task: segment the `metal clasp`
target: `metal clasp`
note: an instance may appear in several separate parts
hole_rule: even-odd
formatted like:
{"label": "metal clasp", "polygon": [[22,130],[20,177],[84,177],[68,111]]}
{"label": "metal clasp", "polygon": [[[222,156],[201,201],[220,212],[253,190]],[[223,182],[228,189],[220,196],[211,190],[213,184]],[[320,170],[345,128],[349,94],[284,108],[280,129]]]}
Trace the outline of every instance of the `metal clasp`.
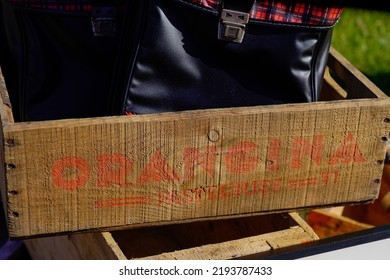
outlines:
{"label": "metal clasp", "polygon": [[112,36],[115,34],[116,30],[116,10],[114,7],[98,6],[97,7],[93,7],[91,20],[92,28],[92,29],[94,36]]}
{"label": "metal clasp", "polygon": [[248,13],[226,9],[222,9],[220,17],[220,21],[218,31],[218,37],[219,39],[233,42],[237,43],[241,43],[245,35],[246,25],[249,21],[249,13]]}

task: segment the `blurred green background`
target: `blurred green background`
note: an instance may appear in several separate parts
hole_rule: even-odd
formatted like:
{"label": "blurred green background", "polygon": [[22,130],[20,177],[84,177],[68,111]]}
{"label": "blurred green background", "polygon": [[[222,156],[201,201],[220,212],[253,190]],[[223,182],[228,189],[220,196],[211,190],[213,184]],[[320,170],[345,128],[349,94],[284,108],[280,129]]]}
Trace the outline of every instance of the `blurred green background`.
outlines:
{"label": "blurred green background", "polygon": [[346,8],[343,13],[339,21],[335,26],[332,41],[332,46],[336,49],[372,81],[383,91],[390,96],[390,11],[385,11],[367,10],[352,8]]}

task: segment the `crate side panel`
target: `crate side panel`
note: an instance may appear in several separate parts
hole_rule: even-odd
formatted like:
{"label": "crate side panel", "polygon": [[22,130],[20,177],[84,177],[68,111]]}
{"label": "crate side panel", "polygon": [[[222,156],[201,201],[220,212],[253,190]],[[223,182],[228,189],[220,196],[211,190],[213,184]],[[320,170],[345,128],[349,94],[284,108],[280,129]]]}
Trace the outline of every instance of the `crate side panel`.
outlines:
{"label": "crate side panel", "polygon": [[0,149],[0,203],[4,209],[4,213],[8,213],[6,189],[6,183],[5,166],[4,159],[5,161],[4,154],[3,145],[5,144],[3,140],[3,126],[13,122],[13,118],[10,106],[10,103],[8,94],[5,83],[4,78],[0,68],[0,117],[1,115],[0,122],[0,142],[1,140]]}
{"label": "crate side panel", "polygon": [[6,195],[7,190],[6,185],[6,179],[5,162],[4,151],[3,142],[4,144],[3,137],[3,133],[1,124],[1,120],[0,122],[0,172],[0,205],[4,210],[4,212],[0,211],[0,215],[2,214],[6,215],[4,217],[6,221],[8,216],[6,213],[8,212],[8,208],[7,206],[8,202],[7,193]]}
{"label": "crate side panel", "polygon": [[13,123],[13,116],[11,108],[11,105],[8,92],[6,86],[5,81],[0,68],[0,113],[2,125],[7,124]]}
{"label": "crate side panel", "polygon": [[347,98],[351,99],[366,98],[387,98],[388,96],[381,90],[370,80],[351,63],[336,50],[332,47],[329,54],[328,65],[330,69],[335,72],[336,76],[343,81],[345,87],[347,92]]}
{"label": "crate side panel", "polygon": [[14,126],[5,131],[5,140],[12,139],[14,146],[5,148],[8,188],[18,195],[8,196],[10,210],[14,213],[10,230],[11,236],[20,237],[162,222],[166,223],[213,217],[232,216],[239,214],[279,211],[307,207],[373,200],[378,193],[386,145],[384,137],[389,131],[388,114],[390,108],[388,99],[329,102],[325,103],[272,106],[247,109],[241,108],[200,112],[175,113],[150,116],[106,118],[92,120],[47,122]]}
{"label": "crate side panel", "polygon": [[63,236],[56,236],[30,239],[24,241],[25,244],[32,258],[36,260],[124,260],[125,258],[117,244],[113,243],[112,238],[109,232],[103,233],[92,233],[78,234],[70,236],[65,235]]}

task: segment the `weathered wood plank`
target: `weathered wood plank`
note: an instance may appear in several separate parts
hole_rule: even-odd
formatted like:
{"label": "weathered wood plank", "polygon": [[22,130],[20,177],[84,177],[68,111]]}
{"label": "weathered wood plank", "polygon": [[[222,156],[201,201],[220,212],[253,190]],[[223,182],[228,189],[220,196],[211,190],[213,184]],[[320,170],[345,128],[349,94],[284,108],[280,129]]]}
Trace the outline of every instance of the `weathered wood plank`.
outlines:
{"label": "weathered wood plank", "polygon": [[[297,213],[290,213],[289,218],[295,223],[293,224],[285,218],[285,223],[283,228],[277,228],[276,226],[274,231],[262,234],[257,234],[245,237],[222,242],[206,244],[201,246],[195,246],[185,249],[168,252],[137,258],[134,259],[159,259],[164,260],[179,259],[183,260],[192,259],[196,259],[200,260],[204,259],[219,260],[227,259],[242,258],[276,249],[290,246],[320,239],[317,235]],[[275,222],[281,217],[274,214]],[[261,224],[266,227],[269,227],[272,223]]]}
{"label": "weathered wood plank", "polygon": [[390,99],[366,99],[362,100],[323,102],[308,104],[296,104],[170,113],[129,117],[124,116],[103,118],[7,124],[3,126],[4,139],[14,144],[5,146],[5,162],[7,169],[8,196],[10,213],[10,234],[14,237],[23,237],[60,232],[69,232],[153,223],[179,222],[205,218],[295,209],[350,202],[369,201],[377,198],[386,147],[385,137],[389,131]]}
{"label": "weathered wood plank", "polygon": [[67,235],[51,237],[47,237],[25,240],[24,242],[33,259],[38,260],[125,260],[126,258],[108,231],[103,233],[91,233],[72,235]]}
{"label": "weathered wood plank", "polygon": [[4,207],[4,213],[7,213],[7,217],[9,211],[7,206],[8,204],[6,176],[5,164],[4,151],[3,145],[7,144],[4,142],[2,128],[3,124],[9,123],[13,123],[12,111],[10,107],[9,98],[4,79],[0,67],[0,204],[2,204],[0,207]]}

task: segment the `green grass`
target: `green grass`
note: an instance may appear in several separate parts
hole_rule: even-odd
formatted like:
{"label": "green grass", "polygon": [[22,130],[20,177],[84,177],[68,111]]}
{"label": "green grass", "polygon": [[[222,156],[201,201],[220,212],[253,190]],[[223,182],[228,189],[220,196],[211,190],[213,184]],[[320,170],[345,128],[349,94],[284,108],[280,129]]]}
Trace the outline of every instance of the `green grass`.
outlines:
{"label": "green grass", "polygon": [[374,82],[380,88],[387,94],[390,95],[390,12],[362,10],[358,9],[346,9],[334,29],[332,45],[340,52],[355,66]]}

